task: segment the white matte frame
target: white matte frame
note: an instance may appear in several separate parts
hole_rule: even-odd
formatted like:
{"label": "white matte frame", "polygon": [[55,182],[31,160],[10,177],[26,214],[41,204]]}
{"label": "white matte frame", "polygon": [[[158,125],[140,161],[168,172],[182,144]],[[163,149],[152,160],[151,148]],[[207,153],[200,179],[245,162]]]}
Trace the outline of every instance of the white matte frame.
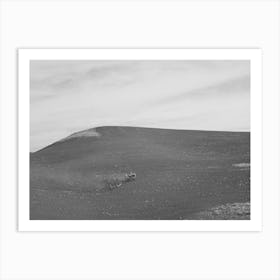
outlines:
{"label": "white matte frame", "polygon": [[[262,170],[262,92],[261,49],[19,49],[18,54],[18,67],[19,125],[19,184],[18,188],[19,196],[19,206],[18,210],[19,226],[19,231],[171,231],[215,231],[261,231],[261,217],[262,209],[261,204]],[[30,71],[29,69],[31,60],[142,60],[246,60],[250,61],[250,69],[251,129],[250,140],[251,162],[251,215],[250,220],[131,220],[44,220],[30,220],[29,205],[29,155],[30,151],[29,132],[29,111]]]}
{"label": "white matte frame", "polygon": [[[132,1],[104,0],[0,0],[0,138],[0,280],[108,280],[112,279],[127,280],[280,280],[280,152],[279,148],[280,138],[280,83],[280,0],[172,0]],[[263,111],[262,158],[262,230],[255,232],[68,232],[18,232],[18,153],[17,149],[18,129],[17,52],[18,48],[162,48],[262,48]]]}

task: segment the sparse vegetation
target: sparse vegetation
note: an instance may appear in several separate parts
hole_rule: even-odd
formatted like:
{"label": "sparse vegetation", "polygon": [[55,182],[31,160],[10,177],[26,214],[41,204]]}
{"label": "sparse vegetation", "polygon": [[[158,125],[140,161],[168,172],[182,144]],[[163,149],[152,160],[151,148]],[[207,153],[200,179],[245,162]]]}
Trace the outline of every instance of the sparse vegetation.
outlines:
{"label": "sparse vegetation", "polygon": [[132,181],[136,179],[136,173],[135,173],[129,172],[131,173],[119,174],[113,174],[105,177],[103,181],[104,185],[103,191],[113,190],[120,187],[125,183],[131,182]]}

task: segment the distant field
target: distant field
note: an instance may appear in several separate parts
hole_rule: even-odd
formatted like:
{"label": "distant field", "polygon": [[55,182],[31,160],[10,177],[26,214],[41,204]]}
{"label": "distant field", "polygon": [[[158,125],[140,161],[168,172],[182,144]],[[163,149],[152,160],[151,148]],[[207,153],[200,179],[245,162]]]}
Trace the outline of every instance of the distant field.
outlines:
{"label": "distant field", "polygon": [[[40,220],[48,219],[59,220],[123,219],[144,219],[250,219],[250,133],[178,130],[126,127],[101,127],[74,134],[30,155],[30,218]],[[136,180],[127,179],[128,173],[136,173]]]}

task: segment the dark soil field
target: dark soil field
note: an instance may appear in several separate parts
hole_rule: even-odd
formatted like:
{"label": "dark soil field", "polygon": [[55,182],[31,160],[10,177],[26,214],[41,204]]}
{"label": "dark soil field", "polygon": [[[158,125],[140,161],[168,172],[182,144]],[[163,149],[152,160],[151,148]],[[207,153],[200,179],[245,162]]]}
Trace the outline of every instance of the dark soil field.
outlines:
{"label": "dark soil field", "polygon": [[[74,134],[30,155],[30,219],[39,220],[106,220],[110,219],[129,220],[153,220],[162,219],[166,220],[181,219],[250,219],[250,133],[242,132],[226,132],[175,130],[129,127],[100,127]],[[136,178],[131,179],[127,175],[136,173]]]}

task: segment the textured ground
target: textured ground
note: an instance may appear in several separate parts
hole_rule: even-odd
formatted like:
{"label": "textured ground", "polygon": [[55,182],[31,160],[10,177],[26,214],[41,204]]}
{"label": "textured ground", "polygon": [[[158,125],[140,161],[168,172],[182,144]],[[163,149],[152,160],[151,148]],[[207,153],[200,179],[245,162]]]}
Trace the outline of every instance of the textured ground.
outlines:
{"label": "textured ground", "polygon": [[250,219],[250,205],[249,201],[244,203],[228,203],[224,205],[220,205],[203,211],[197,213],[193,215],[193,218],[196,218],[200,220],[243,220]]}
{"label": "textured ground", "polygon": [[[126,127],[101,127],[74,134],[35,153],[31,153],[30,186],[30,219],[250,219],[250,133],[174,130]],[[137,176],[135,180],[128,180],[126,175],[131,172],[135,172]]]}

